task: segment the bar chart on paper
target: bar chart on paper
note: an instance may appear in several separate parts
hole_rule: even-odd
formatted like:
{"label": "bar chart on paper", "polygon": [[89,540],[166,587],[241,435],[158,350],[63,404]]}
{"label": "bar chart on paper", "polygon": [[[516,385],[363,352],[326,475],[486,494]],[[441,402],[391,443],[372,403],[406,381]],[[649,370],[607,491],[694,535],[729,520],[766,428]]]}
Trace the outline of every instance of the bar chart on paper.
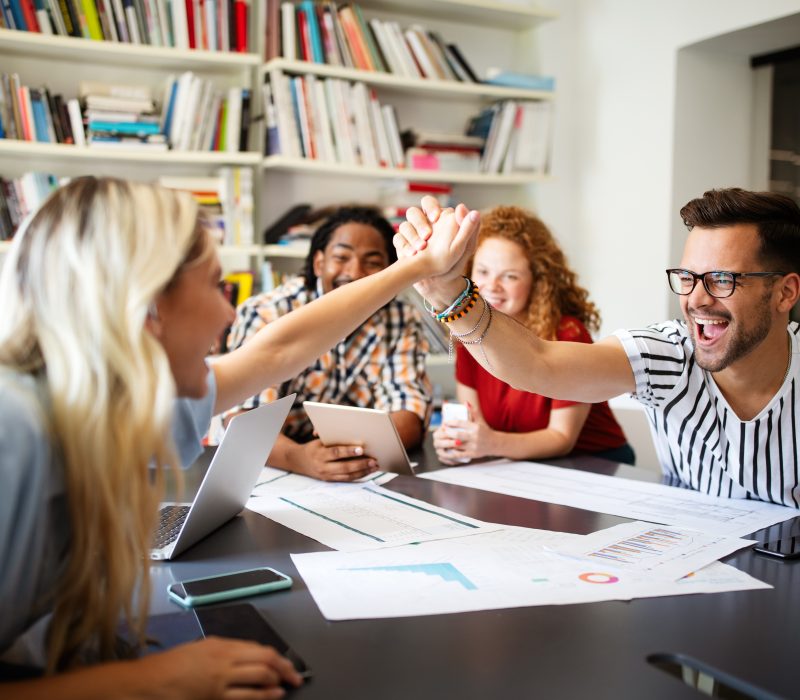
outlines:
{"label": "bar chart on paper", "polygon": [[601,559],[606,559],[621,564],[632,564],[650,558],[663,556],[665,552],[690,544],[694,538],[694,534],[662,528],[654,528],[629,538],[624,539],[590,553],[588,556]]}
{"label": "bar chart on paper", "polygon": [[352,567],[343,570],[354,571],[372,571],[403,572],[414,573],[437,577],[446,582],[454,582],[460,584],[465,590],[476,590],[477,586],[473,583],[460,571],[452,564],[452,563],[447,562],[443,563],[425,563],[381,566],[361,567]]}

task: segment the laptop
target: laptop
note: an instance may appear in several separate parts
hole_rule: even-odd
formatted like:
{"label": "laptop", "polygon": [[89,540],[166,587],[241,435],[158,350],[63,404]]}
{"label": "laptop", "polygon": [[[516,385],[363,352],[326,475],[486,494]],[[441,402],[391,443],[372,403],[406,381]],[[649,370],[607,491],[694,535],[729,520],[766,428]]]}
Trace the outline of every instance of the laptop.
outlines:
{"label": "laptop", "polygon": [[235,516],[242,510],[252,491],[271,451],[295,398],[295,393],[232,418],[207,470],[202,482],[192,503],[161,503],[160,521],[150,553],[151,559],[158,560],[172,559]]}

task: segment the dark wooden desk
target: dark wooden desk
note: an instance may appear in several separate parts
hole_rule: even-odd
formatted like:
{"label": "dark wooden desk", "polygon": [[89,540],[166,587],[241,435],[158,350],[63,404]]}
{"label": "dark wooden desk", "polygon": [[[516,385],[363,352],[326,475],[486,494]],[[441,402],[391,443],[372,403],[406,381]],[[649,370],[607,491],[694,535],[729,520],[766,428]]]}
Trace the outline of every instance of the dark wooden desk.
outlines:
{"label": "dark wooden desk", "polygon": [[[780,562],[746,550],[725,560],[776,587],[772,590],[682,596],[577,605],[535,607],[422,617],[329,623],[323,618],[289,558],[290,553],[327,550],[324,546],[248,510],[171,563],[153,564],[153,614],[178,611],[164,592],[171,581],[264,565],[271,565],[296,579],[292,590],[250,599],[308,662],[315,677],[291,697],[348,699],[589,698],[699,699],[703,695],[646,662],[649,654],[681,654],[763,690],[760,698],[800,697],[800,678],[797,669],[800,634],[800,562]],[[584,534],[625,521],[617,517],[408,477],[397,477],[388,488],[487,521]],[[646,480],[659,479],[651,473],[597,459],[553,461],[563,466]],[[797,519],[758,533],[755,538],[763,541],[800,527]]]}

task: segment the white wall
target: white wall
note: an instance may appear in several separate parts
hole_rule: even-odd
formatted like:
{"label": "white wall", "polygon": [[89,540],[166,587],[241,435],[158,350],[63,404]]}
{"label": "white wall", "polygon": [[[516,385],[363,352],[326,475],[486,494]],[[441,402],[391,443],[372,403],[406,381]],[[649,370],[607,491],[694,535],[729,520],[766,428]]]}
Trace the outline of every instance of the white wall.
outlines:
{"label": "white wall", "polygon": [[[553,0],[545,6],[558,12],[561,18],[538,29],[536,49],[541,66],[557,77],[559,123],[555,143],[554,183],[536,188],[531,196],[542,216],[558,231],[570,257],[603,313],[603,334],[619,327],[641,325],[668,317],[670,306],[662,269],[675,261],[671,247],[673,230],[680,230],[674,196],[696,196],[709,187],[734,184],[709,162],[701,183],[690,183],[691,193],[673,193],[673,166],[696,158],[703,141],[681,145],[684,150],[675,152],[676,81],[679,49],[713,37],[800,12],[799,0],[772,0],[763,3],[744,0],[675,0],[668,2],[637,0]],[[712,57],[687,54],[686,63],[708,70]],[[725,115],[724,101],[731,97],[731,83],[722,89],[719,114]],[[692,118],[691,103],[681,103],[681,117]],[[740,105],[731,105],[730,118],[737,119]],[[743,159],[750,157],[745,145]]]}

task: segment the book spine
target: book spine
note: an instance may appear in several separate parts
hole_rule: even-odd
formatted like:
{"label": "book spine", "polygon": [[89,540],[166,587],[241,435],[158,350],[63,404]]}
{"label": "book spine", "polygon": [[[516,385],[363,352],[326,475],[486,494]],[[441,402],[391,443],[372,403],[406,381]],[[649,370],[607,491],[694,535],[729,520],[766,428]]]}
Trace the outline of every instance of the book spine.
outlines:
{"label": "book spine", "polygon": [[86,24],[89,37],[94,40],[101,41],[104,39],[97,11],[94,0],[80,0],[84,15],[86,19]]}

